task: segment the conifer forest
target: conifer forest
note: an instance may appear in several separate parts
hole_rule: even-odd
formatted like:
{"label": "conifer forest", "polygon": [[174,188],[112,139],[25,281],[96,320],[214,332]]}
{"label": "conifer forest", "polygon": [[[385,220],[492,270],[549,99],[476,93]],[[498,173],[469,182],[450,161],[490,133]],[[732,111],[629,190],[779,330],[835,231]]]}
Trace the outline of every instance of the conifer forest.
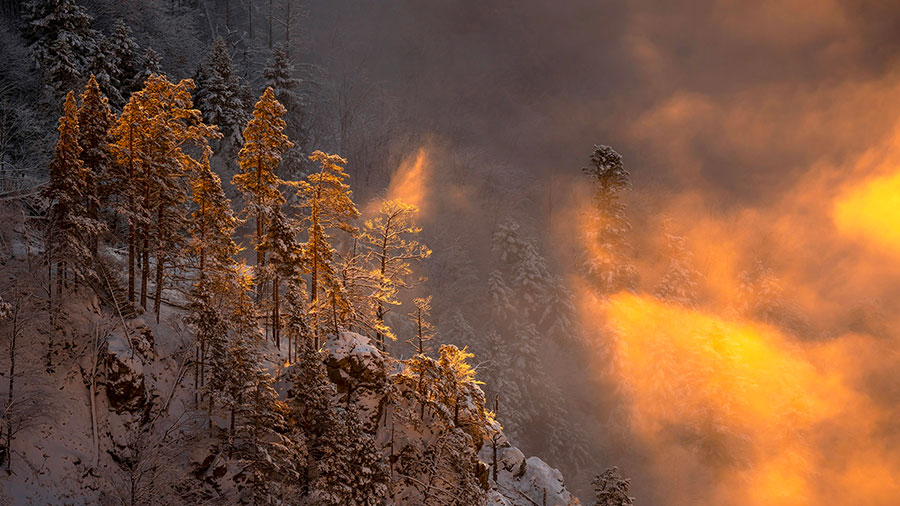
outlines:
{"label": "conifer forest", "polygon": [[900,7],[879,0],[681,1],[616,0],[0,0],[0,505],[594,506],[897,506],[900,498]]}

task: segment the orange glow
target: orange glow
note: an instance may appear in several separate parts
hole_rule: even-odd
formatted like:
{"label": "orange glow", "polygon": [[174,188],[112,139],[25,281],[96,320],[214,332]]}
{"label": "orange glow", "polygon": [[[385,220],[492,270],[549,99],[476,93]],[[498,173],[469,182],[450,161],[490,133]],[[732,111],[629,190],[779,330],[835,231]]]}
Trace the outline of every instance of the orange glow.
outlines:
{"label": "orange glow", "polygon": [[840,231],[854,238],[869,240],[900,255],[900,172],[892,175],[874,178],[850,190],[837,201],[834,208],[834,216],[835,222]]}
{"label": "orange glow", "polygon": [[428,150],[424,147],[420,147],[415,155],[407,157],[393,174],[387,191],[386,200],[393,200],[398,199],[419,209],[419,213],[424,213],[426,204],[429,163]]}
{"label": "orange glow", "polygon": [[[582,307],[584,319],[606,320],[609,330],[605,372],[621,387],[630,432],[651,448],[662,479],[670,481],[673,505],[810,506],[825,504],[851,504],[864,497],[867,504],[889,505],[900,490],[895,478],[897,457],[868,440],[885,415],[847,382],[855,364],[845,358],[863,350],[872,350],[878,343],[857,336],[817,345],[793,343],[775,328],[664,303],[650,296],[621,293],[603,301],[594,297]],[[863,442],[857,447],[826,448],[834,441]],[[820,483],[858,484],[836,491]],[[716,478],[709,482],[700,477],[711,471]]]}

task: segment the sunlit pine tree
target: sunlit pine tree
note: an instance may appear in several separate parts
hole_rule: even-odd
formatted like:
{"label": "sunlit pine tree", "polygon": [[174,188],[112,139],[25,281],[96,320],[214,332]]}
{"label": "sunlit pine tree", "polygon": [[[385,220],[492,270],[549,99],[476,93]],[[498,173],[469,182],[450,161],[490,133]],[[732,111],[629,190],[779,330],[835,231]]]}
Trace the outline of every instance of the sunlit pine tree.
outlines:
{"label": "sunlit pine tree", "polygon": [[300,208],[307,234],[307,240],[303,247],[302,258],[304,266],[310,276],[310,309],[313,314],[314,345],[318,348],[320,324],[332,324],[338,317],[333,314],[326,320],[322,320],[321,313],[329,307],[345,307],[342,303],[338,304],[335,298],[342,297],[340,276],[336,268],[336,253],[332,244],[331,231],[339,230],[354,235],[358,230],[351,223],[360,215],[352,199],[352,193],[346,181],[347,177],[343,167],[347,161],[339,156],[317,151],[311,155],[310,159],[319,163],[320,169],[300,182],[297,193]]}
{"label": "sunlit pine tree", "polygon": [[608,145],[596,145],[587,166],[583,168],[583,172],[590,177],[594,185],[593,192],[593,211],[589,214],[590,224],[587,233],[587,258],[585,264],[588,276],[593,282],[598,293],[605,295],[623,290],[633,290],[636,286],[638,278],[637,271],[628,257],[629,247],[626,237],[631,228],[631,224],[626,215],[626,207],[622,199],[622,194],[631,188],[630,175],[624,166],[621,155]]}
{"label": "sunlit pine tree", "polygon": [[257,253],[256,263],[257,269],[257,298],[261,299],[265,253],[260,247],[266,232],[266,225],[271,213],[285,202],[284,196],[278,187],[284,183],[277,177],[275,172],[282,158],[283,153],[293,145],[284,133],[285,123],[282,117],[285,113],[284,107],[277,101],[271,88],[267,88],[255,106],[253,117],[249,122],[243,133],[244,145],[239,154],[240,172],[232,178],[232,182],[242,194],[244,205],[241,211],[241,215],[255,220],[255,232],[252,243]]}
{"label": "sunlit pine tree", "polygon": [[[133,259],[135,250],[139,243],[141,257],[141,305],[146,308],[151,249],[155,254],[156,267],[154,311],[159,319],[165,267],[179,260],[178,249],[183,238],[181,231],[185,225],[187,193],[187,176],[196,162],[183,150],[187,146],[206,148],[209,139],[220,137],[215,127],[206,125],[202,122],[199,111],[193,108],[191,93],[194,84],[188,79],[173,84],[163,76],[153,75],[147,79],[145,87],[132,95],[113,131],[114,140],[113,149],[126,172],[119,175],[123,180],[123,191],[127,193],[127,215],[130,220],[129,255]],[[140,243],[136,241],[135,227],[140,224]],[[129,274],[129,287],[133,288],[133,275]]]}
{"label": "sunlit pine tree", "polygon": [[207,277],[210,272],[221,273],[233,264],[235,256],[239,249],[233,238],[234,232],[239,223],[231,208],[231,203],[225,194],[219,177],[210,167],[211,148],[206,147],[200,161],[194,165],[190,173],[191,199],[193,208],[188,225],[190,235],[189,250],[198,260],[198,278]]}
{"label": "sunlit pine tree", "polygon": [[115,115],[111,112],[107,98],[102,94],[96,78],[92,74],[81,96],[81,105],[78,111],[78,143],[82,150],[80,157],[83,164],[85,205],[87,212],[86,216],[92,223],[92,232],[89,242],[92,253],[96,253],[98,236],[102,231],[100,216],[100,211],[105,208],[111,190],[109,186],[114,174],[114,162],[110,146],[111,137],[109,133],[116,120]]}
{"label": "sunlit pine tree", "polygon": [[61,294],[64,282],[70,273],[75,281],[82,279],[85,275],[90,261],[89,232],[85,226],[85,196],[83,163],[80,158],[82,150],[78,143],[78,112],[74,92],[70,91],[66,97],[62,115],[59,120],[59,137],[49,169],[49,181],[41,194],[51,202],[48,214],[47,243],[48,262],[56,262],[56,274],[57,294]]}
{"label": "sunlit pine tree", "polygon": [[196,351],[195,385],[200,393],[206,378],[207,346],[216,333],[227,334],[227,325],[221,313],[224,305],[221,294],[226,292],[228,277],[233,267],[235,257],[239,249],[232,237],[238,222],[224,193],[219,176],[211,170],[209,160],[211,149],[206,147],[200,161],[194,164],[190,173],[192,211],[187,226],[189,237],[187,246],[192,258],[197,258],[197,276],[191,292],[190,314],[189,321],[195,325]]}
{"label": "sunlit pine tree", "polygon": [[435,330],[434,326],[430,321],[431,304],[432,296],[414,299],[413,303],[415,308],[412,312],[408,313],[408,319],[413,324],[414,330],[414,334],[407,342],[412,345],[418,354],[425,354],[430,352],[431,348],[428,344],[434,337]]}
{"label": "sunlit pine tree", "polygon": [[381,348],[385,348],[385,338],[395,338],[385,323],[385,316],[387,312],[387,306],[399,304],[397,297],[399,291],[410,286],[411,262],[428,258],[432,251],[416,240],[415,236],[421,232],[421,228],[414,224],[414,219],[418,211],[416,207],[399,200],[388,200],[381,205],[376,216],[366,221],[361,233],[361,240],[372,253],[375,265],[382,283],[376,307],[377,329],[376,340]]}

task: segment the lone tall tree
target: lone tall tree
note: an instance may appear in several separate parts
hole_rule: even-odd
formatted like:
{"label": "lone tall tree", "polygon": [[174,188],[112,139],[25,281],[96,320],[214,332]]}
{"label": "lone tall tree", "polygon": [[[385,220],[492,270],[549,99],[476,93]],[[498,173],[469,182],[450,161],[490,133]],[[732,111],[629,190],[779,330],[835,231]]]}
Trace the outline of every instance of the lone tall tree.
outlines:
{"label": "lone tall tree", "polygon": [[637,272],[627,257],[628,244],[625,236],[632,227],[625,213],[627,207],[621,200],[621,194],[631,188],[630,174],[624,167],[621,155],[608,145],[595,146],[588,165],[582,169],[595,183],[593,199],[594,211],[590,216],[591,222],[587,235],[588,245],[587,272],[601,294],[610,294],[624,289],[633,290],[637,283]]}
{"label": "lone tall tree", "polygon": [[64,279],[69,271],[77,279],[83,278],[90,256],[87,239],[90,231],[85,229],[84,190],[83,166],[80,158],[82,150],[78,143],[78,124],[77,109],[74,92],[70,91],[65,99],[63,115],[59,119],[59,137],[49,169],[50,175],[49,182],[43,191],[43,196],[50,201],[47,243],[48,261],[57,263],[57,294],[61,293]]}
{"label": "lone tall tree", "polygon": [[254,218],[256,227],[253,244],[257,254],[257,291],[261,281],[261,270],[265,263],[264,251],[260,248],[265,234],[267,219],[276,207],[280,207],[286,201],[279,188],[282,182],[275,173],[285,151],[294,146],[284,133],[285,123],[282,117],[285,113],[285,109],[277,100],[272,89],[267,88],[255,106],[253,117],[244,131],[244,145],[239,154],[240,172],[233,177],[232,182],[244,196],[243,216]]}
{"label": "lone tall tree", "polygon": [[87,217],[92,221],[93,232],[89,239],[91,252],[96,254],[97,244],[97,235],[100,231],[99,222],[99,212],[105,206],[110,190],[108,186],[113,174],[113,160],[110,148],[110,137],[109,132],[115,122],[115,116],[111,111],[107,99],[101,92],[97,81],[92,74],[81,98],[81,105],[78,111],[78,142],[82,150],[80,157],[83,163],[85,205],[87,209]]}

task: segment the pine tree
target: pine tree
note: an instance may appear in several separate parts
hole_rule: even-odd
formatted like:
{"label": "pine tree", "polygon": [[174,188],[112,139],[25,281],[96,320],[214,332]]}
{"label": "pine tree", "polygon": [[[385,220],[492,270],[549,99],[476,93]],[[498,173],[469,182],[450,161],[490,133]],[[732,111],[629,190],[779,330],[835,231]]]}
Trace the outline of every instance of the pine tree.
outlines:
{"label": "pine tree", "polygon": [[[309,158],[320,164],[320,170],[307,176],[306,180],[300,182],[297,194],[300,201],[298,205],[303,211],[307,234],[307,241],[304,245],[302,259],[305,267],[310,274],[310,307],[313,317],[314,344],[318,347],[319,328],[322,321],[320,317],[322,310],[330,305],[332,308],[343,307],[336,298],[343,297],[340,276],[336,270],[335,253],[329,232],[333,230],[342,230],[353,235],[357,229],[350,223],[360,215],[352,199],[352,193],[345,181],[347,176],[342,165],[346,164],[346,160],[338,156],[317,151]],[[331,321],[337,320],[337,314],[332,314]]]}
{"label": "pine tree", "polygon": [[334,414],[323,435],[314,442],[314,451],[322,455],[316,464],[316,477],[310,485],[310,499],[313,504],[335,506],[368,506],[382,503],[387,495],[388,485],[388,475],[386,467],[381,460],[381,455],[378,447],[372,437],[364,432],[355,410],[338,409]]}
{"label": "pine tree", "polygon": [[129,89],[133,90],[132,93],[143,88],[150,77],[156,75],[162,75],[161,57],[156,51],[151,48],[147,48],[141,57],[135,74],[132,81],[128,83]]}
{"label": "pine tree", "polygon": [[[109,58],[116,63],[114,68],[115,74],[110,76],[111,80],[110,85],[117,88],[119,96],[110,99],[112,106],[118,111],[124,106],[131,94],[141,88],[146,77],[141,77],[142,71],[140,61],[140,47],[132,36],[132,29],[120,18],[114,25],[112,34],[108,39],[109,45],[112,49]],[[153,73],[161,73],[161,69],[157,66],[147,65]]]}
{"label": "pine tree", "polygon": [[634,498],[628,496],[628,490],[630,486],[630,480],[622,478],[618,471],[618,467],[613,467],[596,476],[592,482],[594,488],[596,500],[595,506],[630,506],[634,504]]}
{"label": "pine tree", "polygon": [[275,208],[279,208],[286,201],[279,188],[282,182],[275,173],[283,153],[293,145],[284,133],[285,121],[281,118],[286,110],[276,99],[273,92],[269,87],[263,94],[255,106],[253,119],[249,121],[243,135],[244,145],[239,154],[239,161],[241,172],[233,177],[232,182],[244,196],[243,216],[254,219],[256,227],[253,243],[257,253],[257,289],[259,295],[262,279],[262,270],[265,265],[264,251],[260,248],[265,234],[267,221]]}
{"label": "pine tree", "polygon": [[268,272],[266,277],[271,278],[272,282],[272,313],[273,339],[276,345],[280,350],[280,330],[281,326],[280,299],[279,287],[283,280],[292,280],[299,277],[298,262],[300,247],[296,240],[296,231],[279,206],[271,210],[265,235],[259,249],[264,254],[268,253]]}
{"label": "pine tree", "polygon": [[78,115],[74,92],[69,92],[65,99],[63,115],[59,119],[59,139],[49,168],[50,180],[41,194],[50,201],[49,218],[46,242],[49,262],[57,262],[57,293],[61,294],[64,281],[70,273],[75,281],[82,280],[88,271],[91,257],[89,246],[90,231],[85,219],[85,197],[84,168],[80,158],[82,150],[78,143]]}
{"label": "pine tree", "polygon": [[624,167],[621,155],[607,145],[595,146],[588,165],[582,170],[592,179],[596,179],[593,199],[594,211],[590,216],[591,221],[586,239],[588,243],[586,265],[587,271],[599,293],[610,294],[624,289],[631,290],[635,288],[637,283],[637,272],[627,257],[628,251],[626,235],[631,229],[631,225],[626,215],[626,206],[621,200],[622,193],[631,188],[630,174]]}
{"label": "pine tree", "polygon": [[274,378],[258,367],[254,372],[241,409],[241,421],[236,429],[235,458],[239,460],[242,470],[235,478],[236,483],[248,485],[248,490],[241,494],[243,501],[252,504],[281,504],[284,497],[298,497],[302,492],[303,478],[306,473],[304,462],[308,459],[306,439],[304,434],[292,428],[290,423],[288,405],[279,399],[278,393],[272,386]]}
{"label": "pine tree", "polygon": [[229,447],[234,448],[234,438],[244,404],[248,399],[248,391],[255,387],[260,360],[259,352],[257,346],[261,339],[256,321],[255,311],[251,296],[253,281],[250,271],[244,263],[234,265],[226,291],[225,310],[228,332],[226,336],[219,334],[213,336],[209,343],[210,351],[209,356],[210,374],[206,389],[209,394],[208,409],[211,417],[217,406],[224,407],[227,415]]}
{"label": "pine tree", "polygon": [[379,327],[376,339],[381,349],[385,349],[384,337],[394,337],[385,324],[386,306],[390,304],[398,304],[396,297],[399,291],[409,287],[409,278],[411,271],[410,262],[426,258],[431,255],[431,250],[411,237],[418,234],[422,230],[412,222],[417,212],[416,207],[398,200],[390,200],[382,204],[376,217],[366,221],[361,234],[361,239],[373,255],[382,281],[380,296],[376,310],[377,323]]}
{"label": "pine tree", "polygon": [[232,239],[238,221],[233,215],[230,204],[222,189],[220,178],[210,169],[209,160],[211,150],[207,147],[200,162],[195,164],[190,172],[191,196],[193,210],[187,224],[189,236],[188,250],[198,261],[197,269],[198,275],[191,292],[190,314],[188,321],[196,327],[196,354],[195,385],[199,394],[206,380],[206,368],[208,343],[227,334],[227,324],[221,313],[224,303],[220,294],[227,291],[235,257],[239,249]]}
{"label": "pine tree", "polygon": [[104,229],[100,221],[100,211],[105,208],[111,190],[109,184],[114,175],[114,162],[110,146],[111,137],[109,133],[115,122],[115,116],[110,110],[107,99],[101,92],[97,81],[92,74],[81,98],[81,105],[78,111],[78,143],[82,150],[80,156],[83,166],[85,208],[87,212],[86,217],[90,222],[92,232],[89,241],[92,254],[96,254],[98,234]]}
{"label": "pine tree", "polygon": [[332,400],[336,393],[333,384],[329,381],[322,352],[313,347],[312,336],[308,333],[298,335],[297,350],[297,362],[290,367],[290,376],[293,387],[288,394],[291,404],[292,416],[296,423],[311,440],[318,438],[323,434],[327,428],[332,404]]}
{"label": "pine tree", "polygon": [[24,33],[31,46],[33,57],[41,72],[43,81],[58,93],[74,88],[78,85],[88,65],[88,59],[96,50],[97,32],[91,28],[93,20],[84,7],[80,6],[73,0],[34,0],[25,5],[25,20]]}
{"label": "pine tree", "polygon": [[416,309],[407,316],[414,326],[415,333],[407,342],[411,344],[418,354],[426,354],[432,350],[427,343],[434,339],[434,327],[430,320],[431,303],[432,297],[428,296],[424,298],[416,298],[413,302]]}
{"label": "pine tree", "polygon": [[232,265],[239,249],[233,239],[234,232],[239,223],[231,209],[231,204],[223,191],[220,178],[211,168],[210,163],[211,151],[207,146],[199,163],[195,164],[190,174],[193,209],[188,226],[190,235],[189,250],[198,260],[199,278],[206,277],[209,272],[223,272]]}
{"label": "pine tree", "polygon": [[285,316],[283,320],[283,328],[288,341],[288,365],[296,361],[296,350],[303,340],[311,340],[311,326],[307,313],[307,305],[308,297],[305,288],[305,281],[298,277],[298,278],[288,280],[285,301]]}
{"label": "pine tree", "polygon": [[[197,163],[183,149],[189,145],[203,150],[209,139],[219,137],[215,128],[202,123],[199,110],[193,109],[191,97],[192,81],[183,80],[176,84],[170,82],[163,76],[154,75],[147,79],[144,89],[133,94],[113,130],[113,151],[124,170],[119,175],[126,198],[125,214],[129,221],[129,258],[131,266],[136,254],[138,227],[140,235],[141,271],[141,305],[146,308],[151,249],[155,254],[156,268],[154,311],[159,319],[165,267],[179,260],[179,248],[183,238],[180,232],[185,225],[187,190],[186,177]],[[129,267],[129,291],[133,294],[134,284],[133,267]]]}
{"label": "pine tree", "polygon": [[[224,357],[226,352],[228,327],[227,322],[223,315],[223,303],[222,298],[218,296],[226,287],[222,279],[201,276],[195,283],[191,291],[191,300],[189,306],[189,312],[185,320],[191,328],[196,339],[195,356],[195,375],[194,379],[195,397],[195,404],[199,405],[207,379],[206,371],[210,353],[212,349],[212,363],[221,365],[217,371],[224,370]],[[211,401],[209,409],[211,415],[213,406]]]}
{"label": "pine tree", "polygon": [[700,275],[692,266],[692,254],[687,248],[684,237],[672,233],[667,224],[665,232],[665,252],[668,262],[666,270],[658,282],[654,293],[659,299],[688,307],[695,307],[698,297],[698,281]]}
{"label": "pine tree", "polygon": [[308,153],[307,148],[311,141],[309,121],[310,116],[306,109],[308,98],[301,90],[302,81],[296,77],[296,70],[288,46],[284,44],[278,44],[273,48],[271,57],[263,71],[264,86],[272,88],[276,97],[286,110],[286,134],[295,141],[295,146],[287,152],[283,166],[287,174],[297,177],[304,168],[305,157],[304,153]]}
{"label": "pine tree", "polygon": [[248,121],[247,106],[243,99],[243,90],[244,84],[235,72],[224,38],[218,36],[214,41],[206,60],[198,72],[197,87],[195,95],[198,108],[202,110],[204,121],[210,124],[218,126],[226,139],[240,133],[240,127]]}
{"label": "pine tree", "polygon": [[116,104],[120,109],[126,102],[121,93],[122,86],[120,81],[121,75],[118,58],[118,48],[114,45],[116,41],[101,35],[90,58],[89,66],[91,73],[91,77],[97,81],[101,90],[111,103]]}

